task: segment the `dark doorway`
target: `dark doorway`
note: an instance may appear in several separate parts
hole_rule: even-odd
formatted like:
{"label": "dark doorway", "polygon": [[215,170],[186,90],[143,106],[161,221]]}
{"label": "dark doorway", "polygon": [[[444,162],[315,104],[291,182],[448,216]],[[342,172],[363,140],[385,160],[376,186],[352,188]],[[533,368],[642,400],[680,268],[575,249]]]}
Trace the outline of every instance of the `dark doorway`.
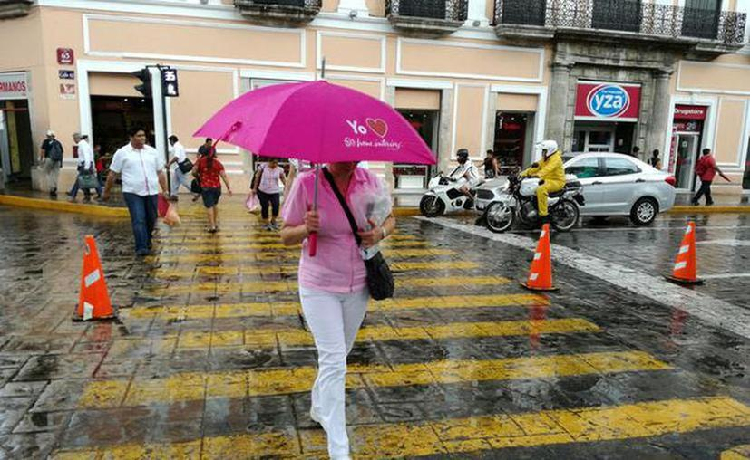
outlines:
{"label": "dark doorway", "polygon": [[27,100],[15,100],[11,101],[0,101],[0,110],[2,114],[0,118],[0,138],[0,150],[5,150],[0,153],[3,170],[9,182],[26,181],[31,180],[31,171],[38,148],[35,148],[31,133],[31,128],[28,104]]}
{"label": "dark doorway", "polygon": [[151,100],[142,98],[107,96],[91,96],[94,143],[101,146],[101,152],[105,155],[111,155],[129,141],[128,130],[134,126],[143,126],[147,131],[148,143],[155,146],[153,112]]}
{"label": "dark doorway", "polygon": [[[438,148],[437,143],[437,132],[439,112],[430,110],[398,110],[418,133],[433,152],[437,152]],[[432,167],[424,165],[418,165],[395,163],[393,169],[395,184],[395,188],[401,190],[421,190],[425,188],[434,171]]]}
{"label": "dark doorway", "polygon": [[520,169],[524,164],[524,159],[527,148],[527,143],[530,113],[499,111],[496,114],[493,149],[495,156],[500,159],[501,167],[501,174],[505,175],[516,169]]}
{"label": "dark doorway", "polygon": [[615,130],[615,142],[614,151],[618,153],[627,154],[631,154],[633,145],[636,123],[628,122],[617,122]]}

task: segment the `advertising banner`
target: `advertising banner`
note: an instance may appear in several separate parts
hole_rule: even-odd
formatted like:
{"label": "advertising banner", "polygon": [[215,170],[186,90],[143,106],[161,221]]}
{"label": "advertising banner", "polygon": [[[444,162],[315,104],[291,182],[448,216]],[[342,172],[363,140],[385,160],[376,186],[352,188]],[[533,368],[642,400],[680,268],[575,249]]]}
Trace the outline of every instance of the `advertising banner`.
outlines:
{"label": "advertising banner", "polygon": [[638,121],[641,85],[637,84],[630,84],[607,82],[579,82],[577,88],[575,115],[575,120],[620,121]]}

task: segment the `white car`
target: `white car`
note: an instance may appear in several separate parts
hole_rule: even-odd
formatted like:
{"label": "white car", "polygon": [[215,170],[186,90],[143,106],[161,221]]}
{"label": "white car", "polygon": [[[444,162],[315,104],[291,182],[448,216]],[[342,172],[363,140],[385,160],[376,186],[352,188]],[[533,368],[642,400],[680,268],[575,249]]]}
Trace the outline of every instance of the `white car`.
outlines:
{"label": "white car", "polygon": [[669,175],[635,158],[617,153],[596,152],[578,154],[564,163],[566,174],[574,174],[581,182],[585,204],[581,209],[581,217],[628,216],[635,225],[647,225],[653,222],[659,213],[667,211],[674,205],[676,193],[676,179]]}

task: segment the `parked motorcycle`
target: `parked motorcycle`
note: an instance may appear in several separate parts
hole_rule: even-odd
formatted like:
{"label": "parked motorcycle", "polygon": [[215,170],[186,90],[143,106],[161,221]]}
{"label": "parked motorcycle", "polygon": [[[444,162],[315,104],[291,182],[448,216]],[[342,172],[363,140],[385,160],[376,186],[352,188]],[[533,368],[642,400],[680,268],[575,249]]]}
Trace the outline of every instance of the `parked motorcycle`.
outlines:
{"label": "parked motorcycle", "polygon": [[440,173],[429,181],[428,190],[422,198],[419,206],[421,214],[426,217],[434,217],[463,210],[471,210],[474,206],[473,198],[469,197],[459,190],[468,184],[468,180],[464,178],[452,179]]}
{"label": "parked motorcycle", "polygon": [[[516,175],[508,177],[507,182],[493,190],[493,199],[486,205],[483,219],[487,228],[496,233],[502,233],[513,227],[515,222],[525,227],[539,227],[540,220],[535,192],[539,185],[540,178],[523,178]],[[562,190],[550,194],[548,204],[549,214],[552,227],[560,232],[566,232],[573,228],[580,218],[580,206],[584,206],[585,202],[582,192],[581,184],[574,175],[566,175],[567,182]]]}

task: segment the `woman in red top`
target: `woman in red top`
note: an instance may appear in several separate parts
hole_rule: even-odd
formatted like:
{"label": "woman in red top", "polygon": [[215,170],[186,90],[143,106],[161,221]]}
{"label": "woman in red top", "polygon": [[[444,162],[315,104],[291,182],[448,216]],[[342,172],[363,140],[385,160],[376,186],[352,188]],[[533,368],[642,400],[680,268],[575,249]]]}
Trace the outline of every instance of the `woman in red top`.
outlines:
{"label": "woman in red top", "polygon": [[216,153],[215,149],[211,149],[207,155],[201,157],[196,163],[191,174],[199,178],[201,189],[201,194],[204,205],[207,209],[209,225],[208,233],[215,233],[218,229],[217,225],[218,213],[217,207],[221,193],[221,187],[220,178],[224,181],[229,195],[233,195],[222,163],[216,157]]}

